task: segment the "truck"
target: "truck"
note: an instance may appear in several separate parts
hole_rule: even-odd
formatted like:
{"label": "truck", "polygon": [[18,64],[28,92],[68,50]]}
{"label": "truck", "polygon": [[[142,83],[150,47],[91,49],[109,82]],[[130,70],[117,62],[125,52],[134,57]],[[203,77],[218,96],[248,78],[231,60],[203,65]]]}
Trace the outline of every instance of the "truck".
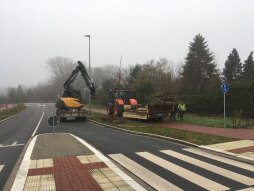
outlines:
{"label": "truck", "polygon": [[73,71],[72,72],[69,78],[65,81],[64,86],[64,92],[62,97],[56,100],[55,108],[56,107],[57,108],[56,113],[56,114],[60,119],[61,122],[66,121],[68,117],[73,117],[78,120],[86,120],[87,118],[88,111],[82,107],[84,107],[84,100],[82,99],[81,92],[73,87],[71,84],[74,82],[79,72],[80,72],[86,84],[90,91],[90,95],[93,96],[95,95],[95,88],[87,72],[87,71],[82,62],[78,61],[77,65]]}
{"label": "truck", "polygon": [[112,99],[112,100],[107,106],[107,114],[110,116],[114,116],[128,118],[147,120],[161,120],[166,117],[170,115],[170,111],[172,111],[174,103],[175,102],[171,102],[160,104],[148,104],[146,105],[138,104],[137,100],[131,97],[131,92],[128,90],[111,90],[112,94],[113,94]]}

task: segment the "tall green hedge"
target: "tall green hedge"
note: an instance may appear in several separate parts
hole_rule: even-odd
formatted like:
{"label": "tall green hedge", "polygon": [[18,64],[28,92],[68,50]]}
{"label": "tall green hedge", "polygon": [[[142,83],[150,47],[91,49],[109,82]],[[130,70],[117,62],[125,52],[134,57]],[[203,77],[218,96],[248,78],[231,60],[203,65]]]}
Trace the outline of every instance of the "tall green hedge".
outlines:
{"label": "tall green hedge", "polygon": [[[242,110],[243,115],[246,116],[254,116],[254,82],[252,81],[247,82],[243,81],[241,82],[235,82],[229,83],[229,90],[226,94],[226,111],[228,115],[233,115],[234,111],[237,110]],[[187,104],[188,113],[189,112],[197,113],[212,114],[222,114],[223,112],[223,93],[219,86],[217,89],[216,89],[212,92],[205,94],[195,95],[191,95],[187,96],[184,98]]]}

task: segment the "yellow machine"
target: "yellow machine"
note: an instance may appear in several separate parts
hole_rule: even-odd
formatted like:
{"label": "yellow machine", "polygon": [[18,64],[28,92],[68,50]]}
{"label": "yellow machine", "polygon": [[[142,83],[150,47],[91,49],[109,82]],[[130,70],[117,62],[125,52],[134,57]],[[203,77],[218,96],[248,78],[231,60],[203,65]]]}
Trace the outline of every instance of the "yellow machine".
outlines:
{"label": "yellow machine", "polygon": [[64,84],[64,88],[65,90],[62,97],[58,99],[55,105],[57,108],[56,115],[61,119],[59,120],[64,121],[69,117],[74,117],[77,119],[81,119],[86,120],[87,114],[87,110],[83,109],[83,102],[80,91],[73,88],[71,85],[74,81],[75,80],[78,73],[81,72],[81,76],[82,76],[86,84],[90,90],[90,93],[93,97],[95,94],[95,88],[82,62],[78,61],[78,64]]}

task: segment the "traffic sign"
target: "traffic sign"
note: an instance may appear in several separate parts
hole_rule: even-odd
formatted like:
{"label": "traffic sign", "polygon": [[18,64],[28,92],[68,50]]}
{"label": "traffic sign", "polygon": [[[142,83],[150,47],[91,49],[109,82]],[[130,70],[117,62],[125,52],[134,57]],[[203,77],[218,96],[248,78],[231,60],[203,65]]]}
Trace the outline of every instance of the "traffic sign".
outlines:
{"label": "traffic sign", "polygon": [[223,83],[221,87],[221,88],[224,93],[228,92],[229,88],[228,84],[224,83]]}
{"label": "traffic sign", "polygon": [[49,126],[53,127],[57,127],[59,125],[60,121],[58,117],[56,116],[50,116],[48,120],[48,122]]}

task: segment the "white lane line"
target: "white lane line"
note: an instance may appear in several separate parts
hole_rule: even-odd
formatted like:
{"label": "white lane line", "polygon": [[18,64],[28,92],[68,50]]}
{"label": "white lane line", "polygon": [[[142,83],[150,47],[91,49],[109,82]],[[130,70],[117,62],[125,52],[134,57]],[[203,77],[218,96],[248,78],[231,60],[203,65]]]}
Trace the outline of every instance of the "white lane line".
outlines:
{"label": "white lane line", "polygon": [[0,174],[1,172],[5,165],[0,165]]}
{"label": "white lane line", "polygon": [[251,165],[241,162],[226,158],[212,154],[196,149],[192,148],[185,148],[187,149],[183,149],[183,150],[196,154],[212,159],[218,161],[234,166],[250,171],[253,171],[254,173],[254,166],[252,165]]}
{"label": "white lane line", "polygon": [[177,191],[181,191],[182,189],[167,181],[156,174],[145,168],[127,157],[121,154],[111,154],[109,156],[121,165],[143,180],[148,184],[154,188],[154,189],[164,191],[172,190]]}
{"label": "white lane line", "polygon": [[32,137],[35,135],[39,127],[41,122],[44,115],[44,111],[43,111],[42,115],[33,133],[31,136]]}
{"label": "white lane line", "polygon": [[13,142],[12,146],[13,146],[17,145],[17,141]]}
{"label": "white lane line", "polygon": [[32,153],[37,137],[38,136],[35,136],[30,143],[26,151],[23,159],[21,163],[15,178],[14,182],[12,186],[11,191],[23,191],[25,183],[29,168],[31,160],[30,157]]}
{"label": "white lane line", "polygon": [[216,191],[228,190],[229,188],[225,186],[208,179],[190,171],[186,169],[168,161],[159,157],[148,152],[137,152],[138,155],[152,162],[161,167],[166,169],[179,176],[199,186],[208,190],[218,190]]}
{"label": "white lane line", "polygon": [[11,147],[22,146],[26,144],[16,144],[14,145],[0,145],[0,148],[9,147]]}
{"label": "white lane line", "polygon": [[87,147],[101,160],[112,170],[118,175],[131,186],[135,190],[141,191],[145,191],[146,190],[131,178],[119,169],[110,159],[105,156],[100,152],[88,143],[82,139],[72,134],[68,134],[71,135],[74,137],[84,145]]}
{"label": "white lane line", "polygon": [[161,152],[183,161],[199,167],[204,169],[215,173],[225,177],[249,186],[254,185],[254,179],[237,173],[233,172],[217,166],[210,164],[194,158],[175,152],[171,150],[162,150]]}

